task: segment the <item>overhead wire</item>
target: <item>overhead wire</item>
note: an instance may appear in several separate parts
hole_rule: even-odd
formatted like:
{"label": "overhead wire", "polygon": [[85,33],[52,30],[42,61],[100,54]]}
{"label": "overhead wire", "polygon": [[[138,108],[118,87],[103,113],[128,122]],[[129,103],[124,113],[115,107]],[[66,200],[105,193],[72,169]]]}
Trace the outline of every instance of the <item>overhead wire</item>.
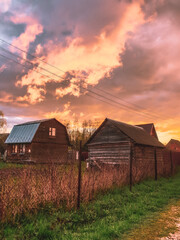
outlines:
{"label": "overhead wire", "polygon": [[[156,117],[160,118],[163,117],[158,114],[154,113],[151,110],[151,113],[148,111],[144,109],[136,104],[129,102],[123,99],[118,96],[113,95],[110,93],[102,89],[100,89],[96,86],[93,86],[93,89],[97,89],[97,90],[102,92],[106,94],[123,102],[126,104],[131,105],[126,107],[135,108],[135,110],[139,110],[138,109],[145,114],[151,115],[152,117]],[[58,67],[54,66],[55,65],[49,64],[49,63],[34,55],[8,42],[0,38],[0,41],[24,53],[25,53],[33,58],[35,58],[44,63],[50,66],[59,71],[66,73],[67,72],[63,70]],[[55,75],[54,76],[62,78],[62,77],[56,74],[51,72],[51,74]],[[50,71],[43,69],[45,68],[39,67],[41,68],[48,72],[50,72]]]}
{"label": "overhead wire", "polygon": [[[142,111],[137,110],[130,106],[128,106],[119,102],[112,100],[114,99],[107,98],[107,97],[97,93],[93,91],[88,88],[83,88],[85,87],[80,86],[82,88],[86,91],[88,91],[100,97],[119,105],[124,108],[127,109],[129,109],[137,113],[147,117],[149,118],[149,116],[154,117],[152,118],[157,117],[157,116],[145,113]],[[52,79],[51,77],[43,73],[37,71],[24,65],[13,59],[9,58],[6,56],[4,56],[1,54],[2,57],[6,57],[6,58],[15,62],[16,63],[21,65],[26,68],[31,69],[31,70],[36,72],[42,75],[51,79]],[[31,66],[35,66],[34,63],[30,62],[29,60],[25,59],[22,57],[7,50],[2,47],[0,47],[5,52],[15,56],[18,58],[22,59],[22,60],[31,64],[33,65]],[[11,46],[12,46],[25,53],[35,58],[39,59],[41,59],[37,57],[9,43],[1,39],[0,40],[6,43]],[[35,67],[38,68],[39,68],[55,76],[64,80],[67,80],[61,76],[58,75],[42,67],[38,66]],[[97,87],[95,88],[113,97],[118,99],[119,98],[103,90],[99,89]],[[60,69],[54,66],[43,61],[45,63],[51,66],[52,66],[57,69],[60,70]],[[127,104],[131,104],[128,102],[123,100],[123,101],[129,103]],[[62,70],[65,74],[66,72]],[[79,85],[77,83],[75,84],[79,86]],[[100,100],[99,98],[96,99]],[[56,79],[55,81],[57,81]],[[86,94],[87,96],[87,93]]]}

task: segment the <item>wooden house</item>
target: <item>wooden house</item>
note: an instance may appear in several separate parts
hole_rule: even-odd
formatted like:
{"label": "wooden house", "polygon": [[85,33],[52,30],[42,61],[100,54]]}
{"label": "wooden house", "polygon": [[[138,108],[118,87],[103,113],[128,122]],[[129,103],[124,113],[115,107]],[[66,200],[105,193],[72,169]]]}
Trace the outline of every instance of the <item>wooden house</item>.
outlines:
{"label": "wooden house", "polygon": [[55,119],[48,119],[30,122],[28,122],[14,126],[10,134],[6,140],[7,148],[7,161],[12,162],[23,162],[46,163],[63,163],[67,161],[68,147],[70,145],[68,136],[67,131],[65,126]]}
{"label": "wooden house", "polygon": [[177,152],[180,152],[180,141],[178,140],[172,139],[167,143],[166,148],[169,150]]}
{"label": "wooden house", "polygon": [[157,133],[155,127],[153,123],[148,123],[150,124],[145,124],[135,125],[141,127],[142,128],[148,133],[152,136],[156,138],[157,140],[158,138]]}
{"label": "wooden house", "polygon": [[88,147],[89,156],[88,161],[105,164],[129,164],[130,159],[132,153],[133,157],[134,164],[143,166],[149,165],[150,169],[154,169],[155,160],[158,164],[162,163],[163,159],[162,151],[165,146],[155,138],[151,136],[142,128],[106,118],[100,126],[94,133],[86,143]]}

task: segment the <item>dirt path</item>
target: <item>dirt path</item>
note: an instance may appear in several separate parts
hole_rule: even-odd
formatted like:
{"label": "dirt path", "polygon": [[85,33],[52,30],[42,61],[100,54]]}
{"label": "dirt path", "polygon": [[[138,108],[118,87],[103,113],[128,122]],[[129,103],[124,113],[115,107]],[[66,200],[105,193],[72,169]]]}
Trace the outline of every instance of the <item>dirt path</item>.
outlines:
{"label": "dirt path", "polygon": [[170,205],[163,211],[159,214],[154,217],[154,219],[150,219],[145,221],[139,228],[136,228],[124,239],[129,240],[176,240],[180,240],[180,199],[176,204]]}
{"label": "dirt path", "polygon": [[164,237],[160,239],[163,240],[180,240],[180,218],[176,218],[178,219],[174,219],[176,220],[176,224],[177,230],[175,233],[170,233],[168,237]]}

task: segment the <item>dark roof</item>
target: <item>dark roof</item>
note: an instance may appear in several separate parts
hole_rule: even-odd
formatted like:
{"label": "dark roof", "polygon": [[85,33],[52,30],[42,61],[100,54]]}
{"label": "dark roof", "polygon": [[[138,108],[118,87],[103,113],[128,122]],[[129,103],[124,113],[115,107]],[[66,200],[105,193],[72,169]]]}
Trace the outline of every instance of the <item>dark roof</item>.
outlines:
{"label": "dark roof", "polygon": [[134,142],[139,144],[152,146],[157,147],[164,147],[164,145],[155,138],[154,137],[149,135],[143,128],[133,125],[131,125],[121,122],[106,118],[104,121],[91,137],[87,142],[86,144],[89,144],[93,138],[99,131],[104,124],[108,121],[109,122],[119,129],[122,132],[134,141]]}
{"label": "dark roof", "polygon": [[[141,127],[147,132],[151,135],[157,138],[158,140],[158,137],[156,131],[156,130],[153,123],[147,123],[149,124],[145,124],[135,125]],[[152,134],[152,130],[154,130],[154,133],[155,135]]]}
{"label": "dark roof", "polygon": [[135,126],[141,127],[150,134],[151,132],[151,130],[154,125],[153,123],[148,123],[150,124],[143,124],[137,125]]}

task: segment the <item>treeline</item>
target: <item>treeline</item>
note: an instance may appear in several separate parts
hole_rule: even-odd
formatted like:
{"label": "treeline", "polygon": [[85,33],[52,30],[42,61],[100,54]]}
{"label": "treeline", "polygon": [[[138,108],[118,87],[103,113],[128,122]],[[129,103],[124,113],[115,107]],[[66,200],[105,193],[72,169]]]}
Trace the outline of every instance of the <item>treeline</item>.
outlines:
{"label": "treeline", "polygon": [[4,152],[6,148],[5,143],[4,143],[8,135],[9,134],[5,134],[7,123],[5,117],[4,118],[4,114],[0,109],[0,158],[1,160],[1,155],[5,153]]}
{"label": "treeline", "polygon": [[78,150],[79,149],[80,141],[82,141],[83,151],[87,151],[86,146],[84,146],[84,145],[98,127],[100,125],[101,121],[99,120],[87,120],[81,121],[77,119],[73,120],[75,121],[66,121],[62,123],[66,126],[70,141],[71,145],[72,143],[73,148]]}

